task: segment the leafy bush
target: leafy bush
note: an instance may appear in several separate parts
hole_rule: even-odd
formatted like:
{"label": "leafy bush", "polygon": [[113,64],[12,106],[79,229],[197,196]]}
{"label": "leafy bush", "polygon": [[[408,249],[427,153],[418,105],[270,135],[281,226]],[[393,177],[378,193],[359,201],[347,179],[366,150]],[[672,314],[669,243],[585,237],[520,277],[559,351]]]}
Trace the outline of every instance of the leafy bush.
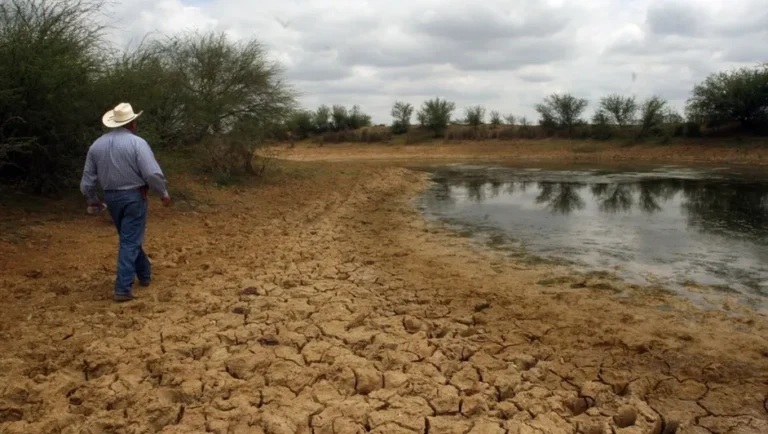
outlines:
{"label": "leafy bush", "polygon": [[452,102],[436,98],[424,102],[421,108],[417,114],[417,118],[420,124],[432,131],[435,137],[440,137],[445,130],[451,118],[451,114],[455,109],[455,104]]}
{"label": "leafy bush", "polygon": [[492,127],[492,128],[496,128],[500,126],[502,122],[501,116],[499,112],[497,111],[491,111],[490,116],[490,123]]}
{"label": "leafy bush", "polygon": [[691,138],[698,138],[702,136],[701,128],[698,123],[690,122],[685,122],[684,128],[685,136]]}
{"label": "leafy bush", "polygon": [[481,106],[477,105],[478,106],[470,106],[465,109],[465,113],[466,123],[473,127],[478,127],[484,123],[485,112],[485,108]]}
{"label": "leafy bush", "polygon": [[599,109],[603,113],[606,118],[606,124],[613,124],[622,127],[633,124],[638,107],[634,97],[626,97],[616,94],[611,94],[601,99]]}
{"label": "leafy bush", "polygon": [[612,138],[614,134],[613,127],[611,124],[611,120],[602,107],[593,115],[592,124],[592,138],[599,140],[607,140]]}
{"label": "leafy bush", "polygon": [[768,122],[768,63],[756,68],[744,68],[713,74],[706,78],[704,82],[695,86],[691,97],[688,101],[686,110],[689,118],[695,122],[702,122],[713,128],[737,120],[745,129],[753,129]]}
{"label": "leafy bush", "polygon": [[684,135],[684,119],[678,112],[673,109],[668,108],[664,110],[663,119],[664,128],[663,129],[664,134],[668,136],[680,137]]}
{"label": "leafy bush", "polygon": [[336,132],[344,130],[348,128],[348,113],[346,107],[339,105],[333,105],[331,114],[332,124],[332,129]]}
{"label": "leafy bush", "polygon": [[[332,123],[331,129],[336,132],[348,129],[357,129],[371,126],[371,117],[363,112],[358,105],[354,105],[351,110],[347,110],[347,108],[341,105],[333,105],[330,111],[330,116]],[[324,111],[323,106],[320,107]],[[318,108],[318,113],[321,111]]]}
{"label": "leafy bush", "polygon": [[407,133],[410,127],[410,122],[414,109],[411,104],[398,101],[396,101],[392,109],[391,114],[393,118],[392,131],[395,134],[402,134]]}
{"label": "leafy bush", "polygon": [[[144,114],[140,121],[140,135],[156,148],[174,147],[182,143],[182,136],[177,133],[182,129],[185,120],[183,111],[178,108],[181,106],[184,80],[174,74],[163,54],[163,46],[156,42],[143,44],[109,61],[96,83],[101,98],[108,103],[101,109],[104,111],[113,108],[109,106],[122,101],[128,101],[138,110],[143,110]],[[142,89],[137,93],[135,89]]]}
{"label": "leafy bush", "polygon": [[81,1],[55,2],[43,2],[31,0],[3,0],[0,4],[0,182],[19,183],[37,193],[53,193],[64,187],[76,185],[73,176],[82,168],[83,156],[89,141],[98,134],[98,116],[105,111],[110,102],[100,100],[94,81],[98,78],[103,62],[102,28],[93,24],[100,11],[100,5]]}
{"label": "leafy bush", "polygon": [[640,128],[639,137],[645,137],[651,135],[658,135],[661,133],[660,126],[664,123],[665,117],[665,108],[668,102],[659,96],[652,96],[643,102],[640,109]]}
{"label": "leafy bush", "polygon": [[237,123],[245,119],[257,119],[261,122],[288,115],[293,107],[295,95],[283,81],[280,66],[270,61],[265,47],[254,39],[232,42],[224,33],[184,33],[159,43],[171,73],[181,81],[179,100],[183,109],[183,122],[174,134],[185,144],[197,143],[208,134],[221,134],[227,132]]}
{"label": "leafy bush", "polygon": [[353,129],[357,129],[371,126],[371,116],[363,113],[358,105],[354,105],[349,113],[347,120],[347,127]]}
{"label": "leafy bush", "polygon": [[[295,95],[291,88],[284,83],[280,66],[270,61],[265,48],[255,40],[231,42],[225,34],[207,33],[185,33],[158,43],[165,62],[172,76],[181,82],[178,97],[181,109],[181,121],[176,124],[175,134],[183,146],[203,142],[207,136],[229,136],[226,142],[231,149],[227,151],[234,165],[230,170],[253,174],[257,172],[251,164],[255,148],[280,136],[281,125],[294,109]],[[203,156],[215,159],[215,152],[223,152],[221,147],[213,147]]]}
{"label": "leafy bush", "polygon": [[567,130],[569,136],[572,136],[574,126],[580,122],[580,116],[586,108],[588,104],[587,100],[577,98],[570,94],[552,94],[544,99],[542,103],[536,105],[536,110],[540,115],[540,124],[546,131],[552,131],[558,128]]}
{"label": "leafy bush", "polygon": [[325,133],[331,129],[331,108],[326,105],[321,105],[314,113],[313,117],[313,121],[316,133]]}
{"label": "leafy bush", "polygon": [[291,115],[288,121],[288,127],[295,137],[299,139],[305,139],[312,133],[315,131],[315,126],[313,120],[313,113],[305,110],[296,110]]}

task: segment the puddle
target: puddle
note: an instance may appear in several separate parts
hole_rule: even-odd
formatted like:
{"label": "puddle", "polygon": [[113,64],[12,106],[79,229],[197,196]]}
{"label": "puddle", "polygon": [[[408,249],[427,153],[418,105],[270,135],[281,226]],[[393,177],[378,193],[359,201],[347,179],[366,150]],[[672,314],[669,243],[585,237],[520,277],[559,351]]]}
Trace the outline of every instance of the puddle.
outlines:
{"label": "puddle", "polygon": [[512,255],[523,251],[553,260],[564,260],[586,270],[613,272],[632,283],[643,285],[662,285],[695,299],[701,299],[702,293],[737,295],[751,305],[764,306],[768,295],[768,174],[737,172],[728,168],[696,169],[674,166],[635,170],[588,168],[569,169],[519,168],[456,164],[428,167],[435,183],[420,200],[420,206],[429,218],[441,221],[459,231],[472,234],[497,248],[507,249]]}

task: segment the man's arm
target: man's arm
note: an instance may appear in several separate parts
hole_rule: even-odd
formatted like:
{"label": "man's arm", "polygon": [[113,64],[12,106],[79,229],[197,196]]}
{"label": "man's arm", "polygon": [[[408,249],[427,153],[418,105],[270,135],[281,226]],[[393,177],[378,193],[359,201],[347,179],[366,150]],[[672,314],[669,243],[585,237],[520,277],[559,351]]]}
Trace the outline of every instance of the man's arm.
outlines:
{"label": "man's arm", "polygon": [[97,186],[98,178],[96,165],[92,154],[89,148],[87,155],[82,177],[80,185],[80,189],[82,193],[86,198],[89,204],[98,203],[99,201],[97,193]]}
{"label": "man's arm", "polygon": [[152,189],[159,193],[163,198],[168,197],[167,184],[165,177],[159,165],[156,160],[152,151],[146,141],[142,140],[138,140],[137,149],[137,160],[140,173],[142,177]]}

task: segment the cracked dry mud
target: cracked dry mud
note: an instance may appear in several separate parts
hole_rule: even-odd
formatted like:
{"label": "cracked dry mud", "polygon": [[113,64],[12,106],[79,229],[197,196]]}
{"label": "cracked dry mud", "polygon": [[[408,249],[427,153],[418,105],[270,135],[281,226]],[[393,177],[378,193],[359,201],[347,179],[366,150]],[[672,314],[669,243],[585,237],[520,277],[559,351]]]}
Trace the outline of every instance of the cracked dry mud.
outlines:
{"label": "cracked dry mud", "polygon": [[536,282],[569,272],[549,265],[524,265],[472,247],[466,240],[427,226],[409,201],[426,184],[423,176],[398,168],[369,168],[326,172],[312,179],[296,180],[285,185],[235,192],[217,192],[218,207],[205,213],[151,208],[147,247],[156,269],[152,287],[138,290],[140,301],[118,306],[109,301],[116,238],[107,221],[82,217],[43,221],[32,229],[27,242],[0,243],[3,305],[0,371],[0,433],[312,433],[316,434],[389,433],[623,433],[768,433],[768,343],[765,317],[749,311],[706,312],[665,293],[634,293],[622,298],[599,291],[571,288],[566,279],[545,288]]}

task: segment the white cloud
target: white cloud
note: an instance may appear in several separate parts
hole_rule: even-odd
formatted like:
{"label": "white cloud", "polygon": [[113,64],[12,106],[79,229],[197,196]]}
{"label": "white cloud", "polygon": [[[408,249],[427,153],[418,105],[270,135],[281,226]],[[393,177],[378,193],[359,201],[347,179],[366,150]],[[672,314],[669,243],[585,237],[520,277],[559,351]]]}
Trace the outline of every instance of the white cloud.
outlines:
{"label": "white cloud", "polygon": [[590,99],[592,109],[600,96],[610,92],[634,94],[641,99],[655,93],[670,99],[672,105],[681,109],[691,87],[712,72],[768,61],[762,42],[768,39],[768,11],[763,0],[553,0],[485,1],[479,6],[469,0],[440,1],[436,0],[286,0],[282,2],[254,2],[247,0],[138,0],[117,3],[111,8],[112,38],[119,46],[138,42],[147,32],[170,33],[195,29],[223,31],[234,38],[256,38],[268,47],[273,58],[284,64],[288,78],[302,93],[302,103],[311,109],[320,104],[358,104],[378,122],[388,122],[391,105],[397,98],[418,105],[426,98],[441,96],[457,102],[457,117],[468,104],[483,104],[489,109],[536,119],[533,105],[550,92],[570,92]]}

